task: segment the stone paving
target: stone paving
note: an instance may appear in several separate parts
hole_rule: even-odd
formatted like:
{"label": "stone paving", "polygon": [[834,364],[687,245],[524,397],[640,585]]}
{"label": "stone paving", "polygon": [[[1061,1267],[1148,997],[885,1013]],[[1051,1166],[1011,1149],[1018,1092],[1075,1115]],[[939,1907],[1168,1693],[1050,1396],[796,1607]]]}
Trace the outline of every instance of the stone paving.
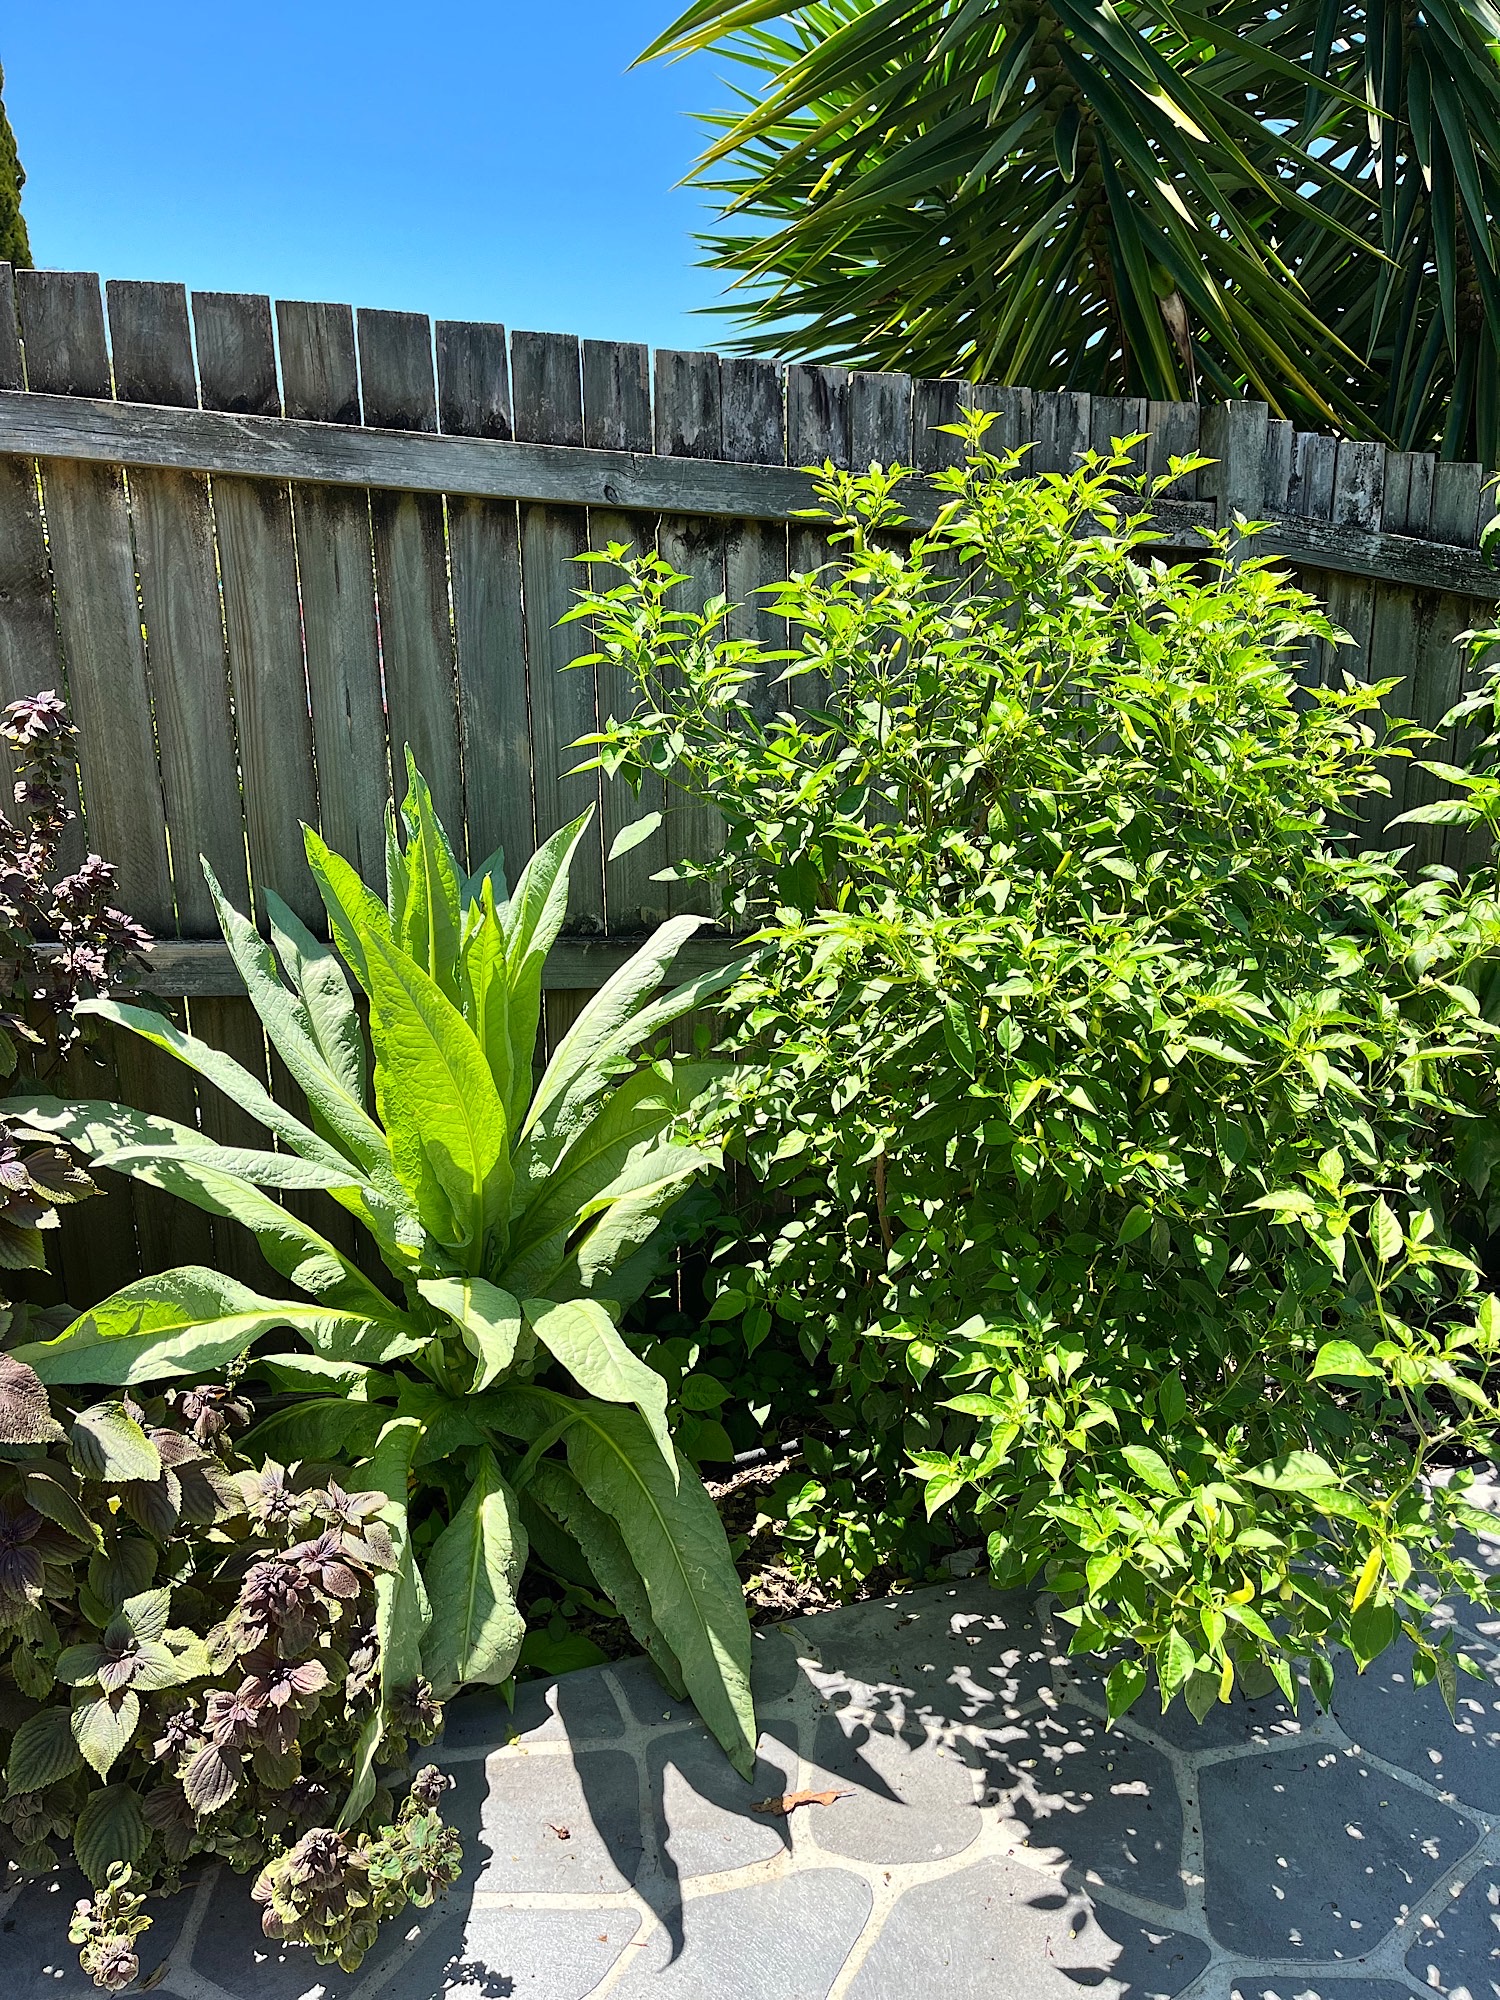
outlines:
{"label": "stone paving", "polygon": [[[1104,2000],[1493,2000],[1500,1995],[1500,1655],[1500,1630],[1469,1606],[1456,1619],[1492,1680],[1462,1680],[1458,1728],[1396,1650],[1340,1688],[1333,1713],[1292,1715],[1278,1698],[1217,1709],[1200,1730],[1183,1711],[1135,1714],[1106,1731],[1099,1671],[1063,1659],[1043,1602],[996,1594],[978,1578],[828,1613],[756,1634],[754,1675],[763,1734],[753,1783],[735,1777],[689,1707],[671,1700],[640,1660],[523,1687],[512,1715],[497,1698],[455,1702],[439,1756],[457,1779],[451,1810],[465,1838],[466,1875],[445,1903],[397,1924],[357,1975],[347,1976],[260,1937],[241,1878],[210,1876],[161,1909],[141,1952],[146,1979],[179,2000],[594,2000],[909,2000],[1062,2000],[1086,1990]],[[82,2000],[87,1988],[63,1933],[78,1883],[66,1878],[0,1902],[0,1995],[5,2000]],[[765,1799],[808,1788],[845,1794],[782,1819],[752,1810]]]}

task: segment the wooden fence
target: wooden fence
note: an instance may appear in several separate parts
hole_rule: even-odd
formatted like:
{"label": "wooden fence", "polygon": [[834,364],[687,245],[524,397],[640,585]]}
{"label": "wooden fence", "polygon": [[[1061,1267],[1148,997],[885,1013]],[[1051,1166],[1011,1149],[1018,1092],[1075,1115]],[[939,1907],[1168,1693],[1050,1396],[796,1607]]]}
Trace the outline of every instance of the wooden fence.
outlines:
{"label": "wooden fence", "polygon": [[[798,512],[812,499],[805,465],[901,461],[929,472],[950,461],[957,442],[937,429],[967,404],[995,410],[1000,444],[1030,443],[1029,468],[1060,471],[1117,436],[1148,430],[1147,470],[1197,448],[1216,459],[1158,512],[1164,546],[1197,547],[1196,527],[1240,514],[1272,523],[1260,547],[1284,556],[1355,640],[1338,664],[1404,682],[1394,705],[1434,723],[1457,698],[1465,662],[1453,642],[1500,593],[1500,579],[1478,552],[1482,470],[1298,432],[1254,403],[1206,409],[668,351],[421,316],[130,282],[0,267],[0,701],[65,683],[81,733],[80,780],[88,845],[117,862],[123,903],[160,938],[145,982],[199,1033],[229,1049],[293,1103],[297,1092],[268,1051],[216,934],[199,853],[242,908],[272,887],[314,924],[322,914],[301,860],[302,820],[378,880],[392,762],[409,742],[471,861],[503,846],[512,873],[540,839],[597,799],[597,832],[579,858],[566,938],[549,971],[552,1028],[619,963],[631,936],[692,899],[649,878],[712,836],[703,814],[681,813],[606,871],[612,835],[643,809],[623,789],[568,775],[571,745],[625,698],[605,675],[561,671],[582,647],[576,627],[557,627],[580,579],[571,558],[614,539],[661,546],[698,599],[725,592],[741,632],[773,635],[756,587],[815,564],[826,545]],[[77,1304],[167,1261],[203,1260],[267,1282],[254,1249],[162,1196],[135,1188],[88,1204],[63,1233],[61,1276]],[[124,1036],[63,1079],[79,1095],[118,1095],[244,1143],[259,1129],[172,1064]],[[1442,828],[1422,830],[1418,860],[1451,857]],[[1391,812],[1418,801],[1432,781],[1407,771]],[[919,481],[909,503],[920,520],[934,501]],[[342,1215],[310,1197],[330,1235]]]}

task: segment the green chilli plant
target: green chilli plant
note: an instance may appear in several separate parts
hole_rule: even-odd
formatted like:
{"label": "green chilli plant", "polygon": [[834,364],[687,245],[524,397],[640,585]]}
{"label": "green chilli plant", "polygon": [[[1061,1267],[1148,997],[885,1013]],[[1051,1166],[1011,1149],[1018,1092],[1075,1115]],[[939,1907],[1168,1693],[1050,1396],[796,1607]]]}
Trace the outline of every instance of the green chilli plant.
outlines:
{"label": "green chilli plant", "polygon": [[[947,1540],[984,1544],[997,1582],[1050,1587],[1074,1651],[1117,1654],[1107,1685],[1117,1715],[1149,1686],[1202,1714],[1238,1689],[1329,1698],[1339,1661],[1363,1669],[1402,1633],[1451,1703],[1461,1659],[1431,1599],[1451,1586],[1494,1600],[1461,1538],[1489,1521],[1465,1494],[1496,1452],[1500,1312],[1487,1271],[1499,1140],[1492,988],[1500,941],[1495,870],[1403,872],[1392,852],[1359,852],[1354,829],[1422,735],[1380,707],[1390,689],[1337,673],[1339,635],[1315,603],[1234,531],[1207,532],[1194,560],[1165,560],[1151,513],[1193,460],[1143,484],[1126,438],[1067,473],[1027,478],[1022,454],[989,452],[982,415],[961,426],[968,461],[934,477],[936,525],[907,521],[900,468],[818,477],[832,560],[764,593],[790,640],[775,651],[728,635],[729,607],[678,608],[678,576],[655,555],[607,552],[616,573],[579,605],[638,705],[591,739],[597,763],[636,782],[653,774],[720,814],[725,913],[766,944],[719,1003],[732,1057],[696,1112],[701,1137],[744,1158],[766,1193],[761,1224],[723,1246],[714,1320],[742,1325],[747,1350],[794,1345],[827,1373],[823,1421],[803,1436],[809,1476],[783,1503],[818,1526],[825,1574],[920,1563]],[[1325,685],[1305,685],[1319,652],[1334,660]]]}
{"label": "green chilli plant", "polygon": [[[255,1444],[283,1461],[354,1458],[365,1486],[383,1492],[396,1562],[377,1579],[383,1679],[395,1690],[421,1671],[441,1700],[466,1684],[506,1682],[526,1636],[515,1595],[533,1538],[582,1562],[678,1693],[687,1690],[739,1769],[754,1762],[747,1616],[721,1524],[699,1478],[673,1445],[666,1383],[627,1346],[616,1323],[674,1246],[672,1209],[719,1155],[679,1136],[685,1107],[703,1084],[702,1066],[652,1058],[662,1030],[714,990],[714,978],[651,1000],[696,918],[665,923],[595,994],[534,1076],[545,959],[564,922],[570,861],[590,821],[586,814],[545,841],[508,893],[498,857],[471,877],[462,870],[414,765],[400,818],[391,814],[384,899],[310,830],[305,852],[326,906],[336,954],[269,894],[270,943],[213,888],[226,943],[273,1046],[307,1099],[304,1120],[223,1053],[147,1008],[97,1001],[92,1013],[172,1054],[269,1130],[277,1150],[222,1147],[197,1130],[121,1105],[22,1097],[11,1108],[16,1122],[252,1232],[267,1263],[297,1289],[269,1298],[214,1270],[191,1266],[144,1277],[76,1318],[60,1336],[16,1350],[45,1382],[141,1386],[233,1366],[289,1400],[258,1427]],[[386,1273],[378,1283],[278,1197],[326,1194],[368,1233]],[[354,1759],[345,1826],[371,1796],[384,1709],[375,1710]],[[369,1004],[366,1028],[345,968]]]}

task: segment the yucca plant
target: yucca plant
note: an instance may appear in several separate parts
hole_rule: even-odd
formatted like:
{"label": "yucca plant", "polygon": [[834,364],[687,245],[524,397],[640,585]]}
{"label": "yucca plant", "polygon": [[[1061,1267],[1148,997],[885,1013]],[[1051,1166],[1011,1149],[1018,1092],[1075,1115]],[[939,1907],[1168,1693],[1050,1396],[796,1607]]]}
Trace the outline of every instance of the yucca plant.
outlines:
{"label": "yucca plant", "polygon": [[705,118],[715,134],[694,175],[720,206],[725,226],[705,236],[709,264],[734,276],[724,311],[743,319],[752,349],[912,372],[1162,398],[1250,393],[1303,423],[1494,462],[1500,435],[1500,256],[1493,219],[1500,210],[1500,16],[1491,0],[1433,0],[1418,9],[1381,0],[1300,0],[1273,11],[1241,1],[1195,10],[1164,0],[802,0],[694,0],[646,54],[723,53],[746,81],[733,108]]}
{"label": "yucca plant", "polygon": [[[269,1298],[213,1269],[189,1266],[142,1278],[81,1315],[58,1338],[16,1350],[47,1384],[138,1385],[238,1368],[293,1396],[252,1434],[252,1447],[284,1461],[361,1460],[361,1482],[384,1493],[399,1566],[379,1580],[383,1673],[395,1688],[421,1670],[441,1700],[463,1685],[506,1681],[525,1636],[515,1597],[532,1530],[583,1559],[676,1692],[688,1691],[740,1770],[753,1764],[747,1618],[723,1529],[699,1479],[672,1444],[665,1382],[621,1339],[616,1320],[658,1269],[673,1207],[718,1155],[674,1136],[702,1069],[650,1058],[662,1030],[725,982],[723,973],[650,1000],[697,917],[665,923],[589,1002],[534,1081],[544,962],[564,920],[570,863],[588,814],[546,841],[508,895],[498,860],[466,877],[412,765],[407,801],[390,824],[384,901],[310,830],[305,850],[328,913],[337,956],[270,894],[271,944],[213,888],[225,940],[271,1042],[308,1100],[304,1122],[226,1055],[145,1007],[96,1002],[93,1012],[175,1056],[267,1128],[276,1150],[221,1147],[200,1131],[119,1104],[16,1099],[12,1118],[88,1158],[246,1227],[296,1295]],[[379,1284],[276,1196],[322,1190],[368,1230],[390,1279]],[[359,1756],[345,1822],[369,1799],[379,1744],[378,1715]],[[303,1351],[267,1351],[268,1335],[297,1334]],[[369,1001],[366,1030],[344,967]]]}

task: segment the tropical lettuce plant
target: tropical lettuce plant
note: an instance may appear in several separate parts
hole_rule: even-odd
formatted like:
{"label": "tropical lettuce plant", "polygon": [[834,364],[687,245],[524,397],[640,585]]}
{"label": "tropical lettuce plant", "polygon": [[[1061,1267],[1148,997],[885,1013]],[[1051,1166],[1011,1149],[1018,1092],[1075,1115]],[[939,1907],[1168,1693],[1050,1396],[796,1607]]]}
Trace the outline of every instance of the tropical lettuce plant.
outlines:
{"label": "tropical lettuce plant", "polygon": [[[1229,533],[1208,535],[1200,561],[1168,565],[1152,553],[1151,487],[1130,474],[1130,439],[1069,474],[1026,479],[1020,454],[987,452],[978,418],[931,532],[911,535],[894,470],[822,478],[834,559],[767,592],[788,648],[730,637],[729,607],[677,608],[678,576],[655,555],[611,551],[615,573],[579,607],[637,705],[593,741],[605,769],[664,779],[721,814],[724,911],[765,943],[719,1006],[733,1056],[694,1114],[763,1184],[761,1227],[725,1247],[715,1320],[740,1325],[747,1353],[795,1343],[826,1375],[825,1420],[805,1445],[811,1479],[792,1509],[833,1578],[919,1557],[921,1524],[986,1547],[997,1582],[1050,1588],[1076,1651],[1110,1654],[1109,1703],[1119,1714],[1149,1686],[1200,1714],[1238,1689],[1329,1696],[1336,1667],[1365,1667],[1405,1631],[1417,1681],[1435,1679],[1451,1703],[1462,1660],[1434,1600],[1452,1588],[1497,1601],[1463,1549],[1478,1515],[1465,1488],[1500,1445],[1500,1301],[1492,1294],[1500,893],[1494,868],[1407,875],[1389,851],[1359,852],[1354,827],[1421,734],[1380,707],[1392,684],[1307,685],[1307,654],[1340,638],[1310,597]],[[768,716],[767,682],[797,697]]]}
{"label": "tropical lettuce plant", "polygon": [[[337,956],[270,895],[271,944],[214,889],[224,937],[271,1042],[308,1101],[301,1119],[230,1058],[146,1008],[98,1001],[92,1012],[175,1056],[268,1128],[277,1149],[224,1148],[199,1131],[120,1105],[23,1098],[14,1113],[29,1129],[247,1229],[294,1294],[271,1298],[206,1267],[149,1275],[82,1314],[57,1338],[17,1350],[44,1382],[141,1386],[239,1365],[291,1401],[261,1424],[256,1441],[281,1460],[359,1457],[363,1483],[387,1493],[396,1564],[377,1581],[383,1676],[394,1689],[420,1669],[442,1699],[463,1685],[507,1681],[525,1635],[514,1595],[533,1540],[581,1559],[677,1692],[688,1691],[739,1769],[753,1763],[747,1617],[721,1525],[699,1479],[672,1442],[665,1383],[622,1339],[616,1322],[672,1245],[672,1207],[718,1155],[677,1136],[685,1107],[704,1081],[700,1066],[651,1059],[660,1031],[714,990],[722,975],[650,1000],[696,917],[664,924],[591,1000],[534,1078],[544,961],[564,919],[569,864],[588,815],[548,839],[508,894],[498,858],[470,878],[460,867],[414,765],[401,817],[391,816],[384,900],[310,830],[306,855],[326,906]],[[386,1274],[378,1283],[277,1198],[292,1191],[327,1194],[368,1232]],[[344,1824],[368,1802],[383,1722],[377,1709],[358,1750]],[[344,967],[367,1001],[367,1029]],[[300,1349],[268,1341],[290,1331]]]}

